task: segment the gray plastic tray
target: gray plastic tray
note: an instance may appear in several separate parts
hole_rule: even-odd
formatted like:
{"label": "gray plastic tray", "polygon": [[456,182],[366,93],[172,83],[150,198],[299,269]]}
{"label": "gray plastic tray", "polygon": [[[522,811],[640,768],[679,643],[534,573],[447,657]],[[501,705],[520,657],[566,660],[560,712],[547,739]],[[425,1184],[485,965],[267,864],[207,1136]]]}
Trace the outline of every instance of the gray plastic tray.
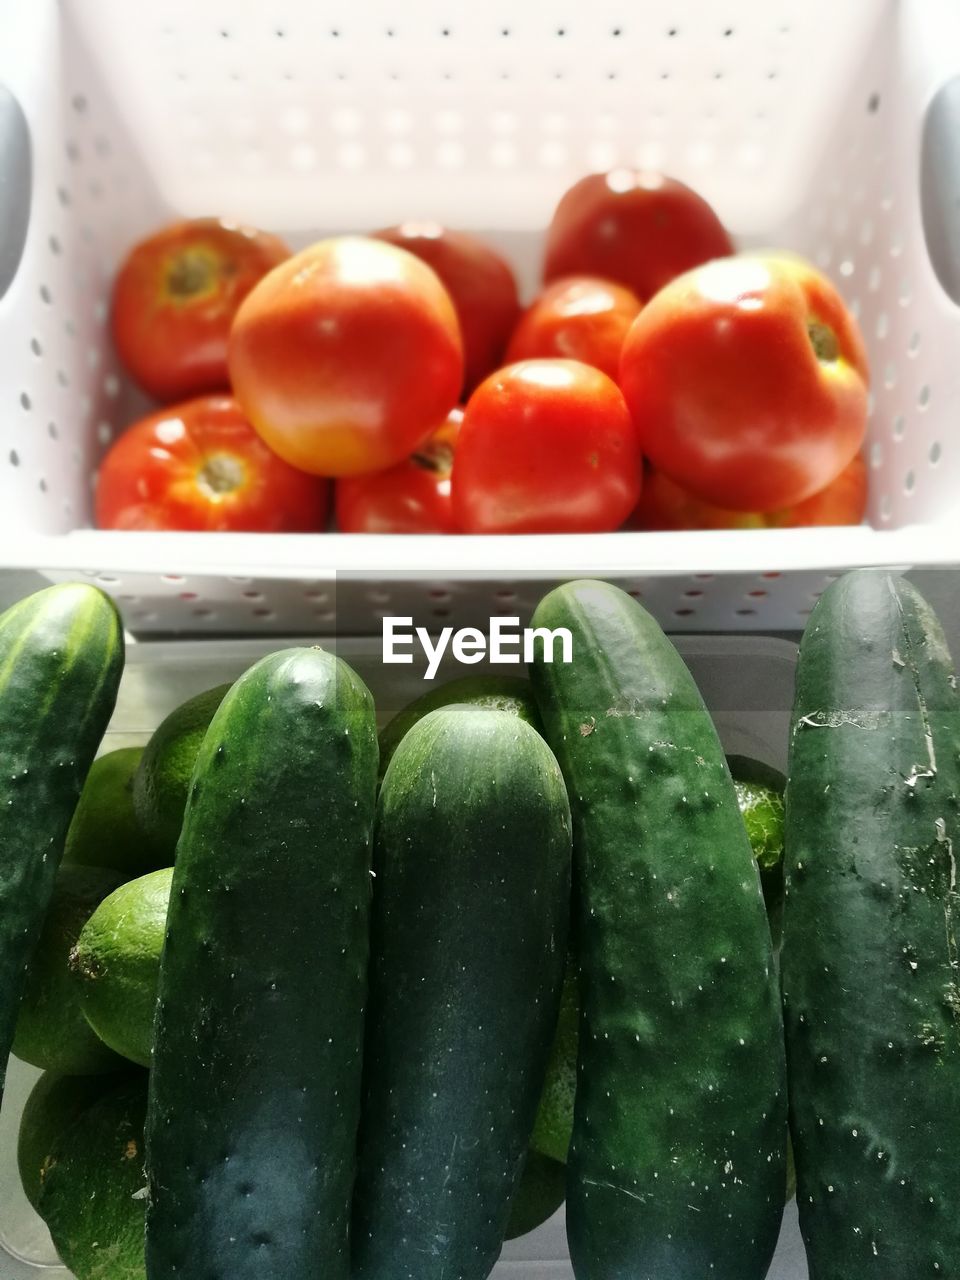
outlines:
{"label": "gray plastic tray", "polygon": [[[766,636],[677,636],[675,643],[689,666],[712,713],[727,752],[746,755],[785,771],[796,654],[795,645]],[[131,644],[116,709],[103,750],[143,742],[162,718],[187,697],[238,675],[263,654],[284,646],[282,639]],[[15,1157],[17,1128],[23,1103],[39,1072],[13,1059],[0,1118],[0,1280],[70,1280],[70,1273],[59,1264],[45,1227],[27,1203],[20,1186]],[[507,1245],[493,1280],[571,1280],[562,1210],[537,1231]],[[324,644],[337,650],[364,678],[374,694],[381,723],[427,688],[416,669],[381,665],[379,640],[342,639]],[[808,1275],[793,1204],[787,1208],[779,1247],[768,1280],[807,1280]],[[441,668],[437,683],[463,674],[467,670],[450,661]]]}

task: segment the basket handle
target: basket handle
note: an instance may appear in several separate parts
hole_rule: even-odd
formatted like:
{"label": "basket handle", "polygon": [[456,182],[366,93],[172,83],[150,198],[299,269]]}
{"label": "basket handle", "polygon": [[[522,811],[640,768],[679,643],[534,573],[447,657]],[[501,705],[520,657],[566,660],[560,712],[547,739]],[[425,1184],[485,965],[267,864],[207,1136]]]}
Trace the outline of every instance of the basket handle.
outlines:
{"label": "basket handle", "polygon": [[4,84],[0,82],[0,300],[4,297],[15,277],[23,254],[29,226],[32,192],[32,152],[29,125],[19,101]]}
{"label": "basket handle", "polygon": [[931,264],[944,290],[956,304],[960,306],[960,74],[941,85],[927,107],[923,124],[920,179],[923,228]]}

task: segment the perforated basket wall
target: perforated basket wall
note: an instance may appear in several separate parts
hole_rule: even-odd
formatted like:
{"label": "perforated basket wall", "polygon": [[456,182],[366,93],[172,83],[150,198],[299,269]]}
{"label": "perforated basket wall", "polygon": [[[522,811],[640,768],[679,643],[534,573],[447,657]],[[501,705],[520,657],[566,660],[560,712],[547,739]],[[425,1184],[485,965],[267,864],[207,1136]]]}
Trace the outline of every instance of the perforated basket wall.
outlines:
{"label": "perforated basket wall", "polygon": [[[32,203],[22,261],[0,303],[0,564],[37,566],[57,578],[85,573],[118,595],[134,629],[330,629],[334,573],[355,630],[373,630],[383,603],[442,590],[465,617],[530,582],[592,571],[626,582],[677,627],[713,629],[795,627],[829,573],[855,563],[927,563],[955,559],[960,381],[960,235],[951,241],[950,209],[960,190],[960,19],[950,0],[674,0],[649,6],[615,0],[466,4],[428,0],[360,5],[316,0],[161,0],[145,8],[122,0],[0,0],[0,78],[23,108],[32,147]],[[861,318],[874,368],[869,527],[849,530],[499,539],[304,538],[110,534],[90,530],[90,496],[97,460],[114,435],[143,407],[119,373],[105,329],[111,272],[129,243],[170,216],[223,212],[281,231],[296,245],[326,233],[428,215],[486,234],[510,255],[528,292],[537,279],[542,231],[564,186],[585,172],[619,163],[663,167],[702,190],[743,244],[789,245],[831,272]],[[0,99],[0,167],[8,159]],[[384,588],[368,581],[383,570],[393,576]]]}

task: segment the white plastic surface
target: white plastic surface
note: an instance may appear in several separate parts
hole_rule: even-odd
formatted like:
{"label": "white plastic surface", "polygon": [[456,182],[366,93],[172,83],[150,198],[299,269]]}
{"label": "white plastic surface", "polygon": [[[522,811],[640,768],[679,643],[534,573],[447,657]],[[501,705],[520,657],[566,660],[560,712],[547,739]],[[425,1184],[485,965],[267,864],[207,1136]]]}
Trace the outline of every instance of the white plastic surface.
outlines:
{"label": "white plastic surface", "polygon": [[[515,574],[593,571],[640,586],[668,574],[653,592],[670,624],[695,573],[817,570],[860,564],[934,564],[956,559],[960,457],[953,423],[960,394],[960,313],[939,286],[928,260],[921,227],[917,166],[923,111],[938,86],[960,69],[960,24],[952,0],[730,0],[721,6],[686,0],[644,6],[611,0],[455,5],[443,0],[413,0],[408,4],[233,0],[164,0],[145,9],[122,0],[0,0],[0,77],[17,93],[32,124],[35,153],[34,211],[24,262],[0,309],[0,565],[42,568],[54,576],[102,575],[137,631],[316,628],[318,619],[295,580],[331,580],[336,571],[463,575],[476,612]],[[89,530],[91,485],[98,456],[143,404],[120,377],[106,331],[109,277],[129,243],[170,216],[222,212],[279,229],[297,246],[319,235],[427,214],[487,235],[512,258],[528,293],[537,279],[542,232],[560,192],[581,173],[618,163],[660,165],[703,191],[744,244],[785,245],[806,254],[832,274],[862,320],[874,370],[869,529],[703,534],[616,534],[568,539],[269,537],[102,533]],[[728,596],[687,616],[689,629],[783,627],[805,608],[810,579],[797,579],[749,614],[736,612],[745,581],[733,579]],[[253,578],[264,604],[247,610],[232,578]],[[197,603],[188,616],[175,597],[186,592]]]}
{"label": "white plastic surface", "polygon": [[[785,770],[796,653],[795,645],[766,637],[699,637],[677,637],[676,645],[689,666],[713,715],[725,749]],[[255,660],[284,642],[252,640],[228,642],[180,642],[131,645],[105,750],[142,743],[161,719],[184,699],[240,674]],[[0,1120],[0,1280],[39,1280],[44,1271],[49,1280],[69,1280],[69,1273],[60,1267],[46,1231],[23,1197],[15,1162],[16,1138],[20,1111],[38,1072],[12,1059]],[[493,1280],[571,1280],[562,1211],[539,1230],[507,1245]],[[379,645],[369,640],[341,639],[333,648],[351,663],[373,691],[381,724],[427,687],[412,668],[382,666]],[[768,1280],[807,1280],[807,1272],[793,1205],[786,1212],[779,1249]],[[451,662],[440,669],[439,682],[464,674],[462,668]]]}

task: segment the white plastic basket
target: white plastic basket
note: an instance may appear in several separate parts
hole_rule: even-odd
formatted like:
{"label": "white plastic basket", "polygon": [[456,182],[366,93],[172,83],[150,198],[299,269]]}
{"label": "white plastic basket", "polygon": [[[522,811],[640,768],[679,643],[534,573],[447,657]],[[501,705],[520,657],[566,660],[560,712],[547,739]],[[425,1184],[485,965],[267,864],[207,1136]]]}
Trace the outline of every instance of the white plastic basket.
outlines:
{"label": "white plastic basket", "polygon": [[[726,749],[785,771],[797,648],[788,642],[770,637],[698,636],[678,639],[678,648],[702,692]],[[256,660],[283,642],[262,639],[131,644],[114,715],[102,750],[143,743],[163,717],[185,699],[226,680],[232,680]],[[0,1118],[0,1280],[71,1280],[68,1271],[57,1264],[56,1254],[43,1223],[31,1209],[23,1193],[16,1164],[16,1138],[23,1106],[39,1072],[12,1058]],[[567,1249],[562,1210],[539,1229],[507,1245],[491,1280],[574,1280]],[[424,690],[417,671],[404,667],[384,667],[377,642],[343,636],[332,647],[354,667],[373,692],[380,725]],[[807,1280],[808,1273],[794,1203],[785,1212],[779,1246],[767,1280]],[[437,675],[440,682],[462,675],[462,667],[447,659]]]}
{"label": "white plastic basket", "polygon": [[[960,370],[960,12],[953,0],[673,0],[643,6],[616,0],[491,0],[479,5],[433,0],[348,4],[335,0],[163,0],[146,7],[121,0],[0,0],[0,95],[0,291],[27,224],[22,261],[0,304],[0,565],[38,567],[56,578],[87,573],[118,596],[133,630],[332,630],[331,583],[337,571],[370,577],[392,569],[389,606],[429,595],[439,577],[474,616],[531,574],[550,579],[597,571],[644,593],[662,620],[683,629],[796,628],[829,571],[857,564],[930,564],[956,560]],[[874,368],[869,527],[843,530],[495,539],[119,534],[90,530],[91,480],[102,449],[140,407],[120,375],[104,327],[111,272],[129,243],[170,216],[223,212],[280,231],[298,245],[330,232],[428,215],[486,234],[511,256],[528,291],[536,281],[543,228],[560,193],[576,176],[619,162],[663,167],[702,190],[743,243],[789,245],[829,270],[861,317]],[[385,591],[350,587],[351,630],[374,628]],[[33,190],[28,223],[17,193]],[[25,170],[26,136],[32,143],[32,183]]]}

